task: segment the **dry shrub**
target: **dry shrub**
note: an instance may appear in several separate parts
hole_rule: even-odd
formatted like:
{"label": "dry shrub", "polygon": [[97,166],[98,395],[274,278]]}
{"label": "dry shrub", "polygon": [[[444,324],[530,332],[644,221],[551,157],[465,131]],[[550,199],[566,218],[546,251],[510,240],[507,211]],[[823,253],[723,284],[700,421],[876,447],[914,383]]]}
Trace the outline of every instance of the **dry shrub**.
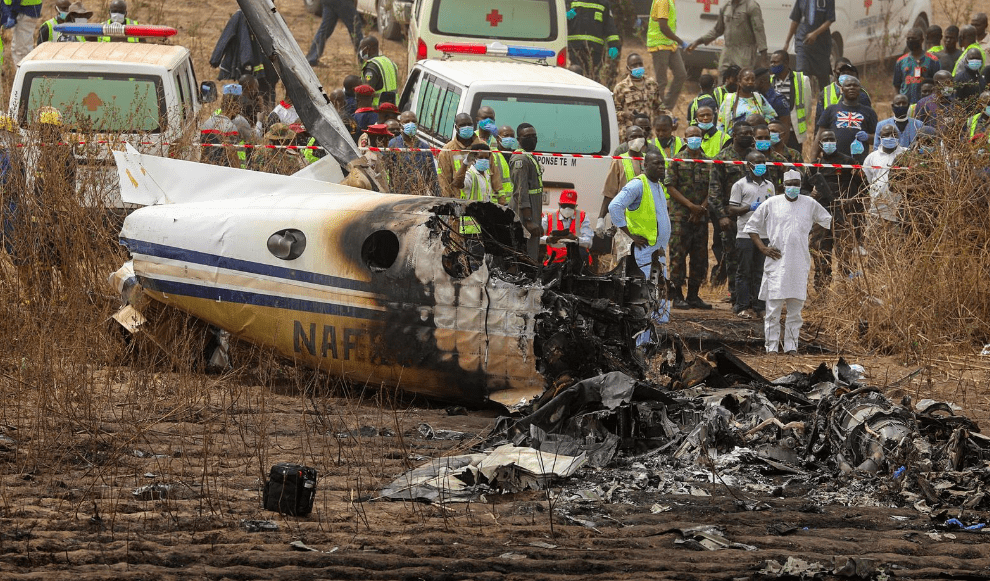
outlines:
{"label": "dry shrub", "polygon": [[970,349],[990,341],[990,198],[987,144],[975,144],[959,140],[963,130],[963,115],[958,112],[952,116],[959,121],[941,131],[941,143],[932,155],[921,157],[911,155],[899,158],[898,163],[911,163],[910,170],[892,170],[891,191],[901,196],[900,223],[886,222],[868,214],[862,220],[866,225],[863,242],[869,255],[859,256],[848,236],[837,244],[836,278],[824,300],[812,305],[812,313],[834,337],[837,345],[850,347],[857,343],[875,352],[904,354],[919,357]]}

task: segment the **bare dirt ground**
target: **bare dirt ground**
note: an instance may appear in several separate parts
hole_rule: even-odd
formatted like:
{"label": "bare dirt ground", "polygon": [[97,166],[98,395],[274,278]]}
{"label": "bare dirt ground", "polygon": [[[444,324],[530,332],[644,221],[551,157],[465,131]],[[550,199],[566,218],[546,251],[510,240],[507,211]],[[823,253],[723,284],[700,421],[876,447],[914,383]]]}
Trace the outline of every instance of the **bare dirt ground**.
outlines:
{"label": "bare dirt ground", "polygon": [[[430,458],[462,452],[480,440],[494,424],[495,413],[482,411],[449,416],[442,404],[394,399],[370,392],[363,397],[324,391],[324,381],[273,363],[223,376],[158,371],[137,373],[128,367],[100,365],[84,372],[86,393],[61,406],[72,385],[36,383],[20,362],[5,357],[0,373],[0,579],[568,579],[760,579],[764,561],[794,557],[836,568],[855,558],[843,577],[875,577],[878,565],[898,579],[990,578],[990,550],[982,533],[938,532],[929,518],[909,508],[814,507],[801,495],[759,498],[773,508],[762,512],[740,511],[735,492],[713,484],[707,497],[650,493],[625,481],[610,502],[572,501],[574,491],[603,477],[589,468],[545,491],[492,496],[482,503],[439,505],[374,501],[381,487],[406,470]],[[887,385],[922,370],[887,394],[951,399],[984,424],[990,411],[986,391],[990,366],[968,349],[958,357],[922,360],[868,354],[829,335],[812,312],[804,338],[823,347],[795,357],[761,355],[760,324],[734,318],[717,291],[703,295],[717,306],[713,312],[675,311],[671,329],[681,335],[689,349],[700,352],[722,342],[768,378],[833,362],[839,354],[868,368],[871,384]],[[231,0],[132,1],[132,15],[143,22],[175,24],[181,31],[176,41],[193,48],[200,80],[212,77],[207,62],[215,37],[237,5]],[[281,517],[261,509],[261,487],[269,467],[282,460],[316,467],[320,475],[316,504],[309,518]],[[698,552],[675,544],[676,529],[703,524],[720,525],[729,540],[755,546],[755,551]],[[331,87],[357,68],[343,28],[338,28],[316,73]],[[303,11],[301,0],[278,2],[304,49],[319,22]],[[422,424],[466,433],[463,440],[427,440],[417,428]],[[275,520],[278,532],[248,532],[243,521]],[[404,47],[389,41],[385,51],[404,69]],[[316,551],[293,550],[292,541],[300,541]],[[970,513],[972,521],[987,522],[988,514]],[[670,509],[654,514],[650,508],[658,504]],[[159,484],[156,493],[139,489]]]}

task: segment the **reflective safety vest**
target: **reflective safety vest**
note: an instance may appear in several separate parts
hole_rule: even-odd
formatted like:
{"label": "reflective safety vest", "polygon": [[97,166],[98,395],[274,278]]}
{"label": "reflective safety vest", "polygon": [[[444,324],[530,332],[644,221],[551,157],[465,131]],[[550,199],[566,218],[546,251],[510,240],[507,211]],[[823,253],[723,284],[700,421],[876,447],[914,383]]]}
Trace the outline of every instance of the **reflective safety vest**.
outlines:
{"label": "reflective safety vest", "polygon": [[714,158],[721,150],[729,137],[726,133],[718,130],[710,136],[703,135],[702,149],[708,158]]}
{"label": "reflective safety vest", "polygon": [[54,30],[55,25],[59,24],[57,18],[52,18],[42,23],[41,27],[42,29],[47,28],[48,30],[48,41],[54,41],[56,38],[56,34]]}
{"label": "reflective safety vest", "polygon": [[[689,105],[688,110],[688,123],[693,124],[696,120],[696,113],[701,101],[706,98],[710,98],[715,99],[718,105],[720,105],[720,101],[714,97],[714,94],[709,94],[701,94],[695,97]],[[713,111],[713,114],[717,114],[717,111]]]}
{"label": "reflective safety vest", "polygon": [[311,137],[307,143],[307,148],[303,150],[303,156],[307,164],[312,164],[316,162],[320,159],[316,154],[314,149],[309,149],[316,145],[316,141],[315,137]]}
{"label": "reflective safety vest", "polygon": [[[639,207],[635,210],[626,209],[624,212],[629,232],[636,235],[644,236],[651,246],[656,244],[658,237],[658,229],[655,202],[649,180],[644,173],[637,177],[642,182],[643,190]],[[657,182],[662,192],[666,193],[662,183]]]}
{"label": "reflective safety vest", "polygon": [[513,191],[513,186],[510,177],[510,168],[505,155],[498,151],[493,149],[491,153],[494,161],[493,165],[497,163],[501,172],[502,183],[501,190],[497,194],[500,199],[511,199]]}
{"label": "reflective safety vest", "polygon": [[[21,0],[20,5],[23,6],[34,6],[42,4],[42,0]],[[4,4],[8,6],[12,6],[12,0],[3,0]]]}
{"label": "reflective safety vest", "polygon": [[962,52],[958,58],[952,70],[953,78],[960,72],[960,70],[965,68],[967,60],[966,56],[970,49],[976,49],[980,52],[981,61],[986,65],[988,57],[986,52],[979,43],[974,42],[962,50]]}
{"label": "reflective safety vest", "polygon": [[527,194],[532,195],[542,195],[544,191],[542,176],[543,176],[543,170],[542,166],[531,153],[527,152],[520,148],[513,153],[521,154],[529,158],[536,168],[539,185],[538,187],[527,190]]}
{"label": "reflective safety vest", "polygon": [[[575,11],[579,9],[590,10],[594,13],[592,17],[596,22],[602,23],[608,14],[609,9],[601,3],[576,0],[570,3],[569,8]],[[619,43],[621,38],[617,35],[611,35],[605,38],[600,37],[589,34],[584,34],[577,33],[573,34],[569,34],[567,38],[568,42],[572,42],[587,41],[602,45],[606,43]],[[574,22],[581,22],[582,18],[580,17]],[[573,29],[572,25],[568,24],[568,28]],[[582,27],[579,23],[576,27]]]}
{"label": "reflective safety vest", "polygon": [[[658,22],[650,17],[648,28],[647,46],[650,51],[662,46],[678,46],[675,41],[666,37],[661,31]],[[668,21],[668,25],[671,31],[676,33],[677,17],[676,6],[674,0],[666,0],[669,2]]]}
{"label": "reflective safety vest", "polygon": [[[823,109],[831,105],[838,104],[842,99],[841,87],[839,87],[837,83],[834,82],[827,85],[823,91]],[[869,95],[865,90],[861,89],[861,93],[869,97]]]}
{"label": "reflective safety vest", "polygon": [[[804,73],[796,71],[791,71],[791,81],[793,88],[792,99],[794,108],[793,109],[797,117],[797,126],[794,132],[799,135],[807,132],[807,113],[805,105],[804,85],[805,77]],[[776,82],[776,77],[771,74],[771,83]]]}
{"label": "reflective safety vest", "polygon": [[[632,156],[630,152],[627,152],[619,155],[620,158],[627,158],[621,160],[622,165],[625,173],[626,182],[629,182],[636,178],[637,174],[635,167],[634,160],[630,159]],[[641,156],[643,154],[638,154],[637,157]]]}
{"label": "reflective safety vest", "polygon": [[[970,118],[968,124],[968,136],[970,140],[975,136],[977,132],[977,128],[979,125],[980,119],[984,117],[984,113],[978,113]],[[987,118],[987,128],[990,129],[990,118]]]}
{"label": "reflective safety vest", "polygon": [[[666,160],[668,160],[674,157],[677,151],[680,151],[684,144],[680,137],[674,136],[669,150],[663,147],[660,143],[659,138],[653,138],[653,145],[659,150],[660,150]],[[667,164],[669,166],[669,160]]]}
{"label": "reflective safety vest", "polygon": [[[567,247],[554,247],[547,243],[546,248],[547,258],[543,264],[548,265],[554,263],[558,263],[566,261],[567,253]],[[547,213],[547,223],[546,236],[556,231],[560,230],[563,222],[560,217],[558,212]],[[586,218],[586,212],[582,210],[573,217],[568,228],[569,232],[579,236],[578,229]],[[591,264],[591,257],[589,252],[588,260],[588,264]]]}
{"label": "reflective safety vest", "polygon": [[[713,90],[713,96],[719,107],[721,107],[726,95],[733,94],[728,91],[725,87],[720,85]],[[717,110],[715,113],[717,116]]]}
{"label": "reflective safety vest", "polygon": [[[460,199],[475,202],[484,202],[486,193],[490,197],[492,190],[490,176],[486,173],[476,172],[476,179],[472,179],[471,189],[468,193],[461,187],[460,195]],[[460,217],[460,233],[463,235],[469,235],[480,234],[481,229],[473,217]],[[482,187],[482,183],[487,183],[487,188]]]}
{"label": "reflective safety vest", "polygon": [[[135,20],[126,17],[124,25],[136,25],[140,23]],[[97,39],[98,42],[112,42],[112,37],[108,36],[102,36]],[[127,37],[125,42],[138,43],[140,38],[134,37]],[[108,19],[107,24],[113,24],[113,21]]]}
{"label": "reflective safety vest", "polygon": [[916,104],[916,103],[909,105],[908,113],[908,117],[911,118],[915,118]]}
{"label": "reflective safety vest", "polygon": [[944,50],[944,46],[940,45],[936,45],[931,47],[925,52],[929,52],[933,54],[940,52]]}
{"label": "reflective safety vest", "polygon": [[379,55],[369,60],[365,65],[373,64],[378,68],[382,81],[382,87],[375,92],[373,103],[373,107],[378,107],[382,92],[397,92],[398,69],[394,63],[384,55]]}

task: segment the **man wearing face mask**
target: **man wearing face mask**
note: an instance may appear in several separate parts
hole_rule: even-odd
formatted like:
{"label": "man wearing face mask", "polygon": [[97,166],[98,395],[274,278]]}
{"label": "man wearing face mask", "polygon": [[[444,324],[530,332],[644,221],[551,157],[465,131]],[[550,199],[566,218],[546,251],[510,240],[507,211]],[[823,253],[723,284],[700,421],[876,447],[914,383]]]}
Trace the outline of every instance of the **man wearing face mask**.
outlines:
{"label": "man wearing face mask", "polygon": [[626,127],[631,125],[637,113],[646,114],[652,121],[659,115],[662,107],[657,80],[647,76],[643,58],[638,53],[632,53],[627,58],[626,67],[629,74],[615,85],[613,93],[619,127]]}
{"label": "man wearing face mask", "polygon": [[[525,230],[529,235],[527,242],[527,254],[535,261],[539,260],[541,229],[539,218],[542,214],[543,184],[543,167],[532,153],[537,150],[538,138],[537,131],[531,124],[523,123],[517,127],[516,133],[520,148],[514,154],[510,160],[510,177],[513,184],[512,209],[520,219]],[[495,189],[501,189],[499,184]]]}
{"label": "man wearing face mask", "polygon": [[977,34],[977,29],[971,25],[960,26],[959,43],[962,50],[961,56],[956,61],[951,72],[954,77],[959,71],[966,67],[966,64],[969,59],[968,54],[970,49],[976,49],[980,54],[982,60],[986,62],[987,56],[985,51],[976,40]]}
{"label": "man wearing face mask", "polygon": [[[127,5],[125,0],[111,0],[109,7],[109,18],[106,24],[136,25],[140,23],[136,20],[127,18]],[[103,36],[98,39],[99,42],[111,42],[112,37],[107,36]],[[127,37],[126,41],[135,43],[142,40],[135,37]]]}
{"label": "man wearing face mask", "polygon": [[[738,261],[735,243],[736,233],[735,226],[727,210],[732,186],[746,175],[746,166],[733,163],[717,163],[712,166],[709,183],[709,206],[713,224],[717,224],[723,251],[714,255],[719,263],[712,273],[712,283],[716,284],[723,280],[727,280],[729,289],[729,301],[735,303],[735,277]],[[731,162],[744,161],[755,145],[754,129],[745,120],[736,123],[736,133],[730,142],[731,146],[726,146],[713,159],[717,161]]]}
{"label": "man wearing face mask", "polygon": [[819,131],[823,129],[830,129],[835,133],[840,151],[850,154],[854,159],[862,160],[872,143],[878,120],[876,112],[871,107],[862,105],[859,100],[860,90],[860,83],[856,77],[847,77],[843,85],[843,99],[840,103],[827,107],[820,118],[818,124]]}
{"label": "man wearing face mask", "polygon": [[932,94],[919,100],[916,105],[915,116],[925,125],[941,129],[951,125],[952,121],[950,114],[956,103],[955,89],[953,85],[952,72],[940,69],[934,76],[935,88]]}
{"label": "man wearing face mask", "polygon": [[[826,166],[809,168],[809,179],[805,186],[806,192],[835,216],[837,229],[849,225],[854,235],[857,230],[853,225],[853,217],[861,212],[858,196],[861,185],[860,172],[854,169],[830,167],[834,165],[849,165],[857,163],[853,158],[839,151],[836,135],[831,129],[824,129],[818,133],[818,143],[819,153],[813,162]],[[834,244],[834,237],[831,229],[817,233],[811,245],[817,250],[814,255],[815,269],[815,288],[822,289],[831,281],[832,259]]]}
{"label": "man wearing face mask", "polygon": [[[858,74],[858,70],[851,63],[848,59],[843,57],[838,60],[835,69],[835,82],[826,85],[820,94],[817,104],[815,123],[817,125],[825,109],[831,105],[838,104],[842,99],[843,95],[842,86],[847,79]],[[868,106],[872,106],[872,102],[870,97],[866,90],[860,88],[859,99],[860,104]]]}
{"label": "man wearing face mask", "polygon": [[[41,15],[42,5],[42,0],[3,0],[0,10],[3,28],[12,30],[12,41],[10,52],[15,68],[32,48],[32,41],[35,28]],[[2,51],[2,43],[0,43],[0,51]]]}
{"label": "man wearing face mask", "polygon": [[[400,134],[390,140],[387,146],[389,150],[384,155],[384,166],[389,179],[390,191],[403,194],[436,196],[440,194],[437,174],[432,156],[428,149],[429,145],[417,136],[418,122],[416,114],[411,111],[405,111],[399,115]],[[395,150],[416,150],[422,151],[396,151]]]}
{"label": "man wearing face mask", "polygon": [[495,119],[495,113],[494,109],[488,106],[481,106],[475,114],[475,120],[477,127],[477,136],[491,148],[496,148],[498,145],[496,136],[498,129]]}
{"label": "man wearing face mask", "polygon": [[754,126],[755,149],[764,155],[768,164],[765,179],[771,183],[774,187],[775,193],[779,194],[783,192],[783,174],[788,168],[785,166],[774,165],[780,163],[788,163],[790,160],[781,153],[774,150],[769,126],[765,124]]}
{"label": "man wearing face mask", "polygon": [[602,191],[603,199],[596,223],[596,230],[601,231],[606,227],[605,219],[609,204],[623,187],[642,173],[643,160],[631,158],[643,156],[646,149],[646,140],[642,128],[632,124],[626,130],[627,140],[627,150],[617,155],[623,159],[612,159]]}
{"label": "man wearing face mask", "polygon": [[[645,114],[637,114],[633,121],[633,125],[640,128],[643,132],[643,136],[646,141],[646,149],[642,151],[660,151],[654,146],[652,137],[653,133],[650,118]],[[626,140],[618,145],[612,153],[613,156],[621,155],[629,151],[629,140],[631,139],[627,134],[625,138]]]}
{"label": "man wearing face mask", "polygon": [[783,349],[786,354],[792,355],[797,353],[800,331],[803,321],[801,314],[807,295],[807,281],[811,266],[811,257],[808,246],[808,240],[814,226],[824,229],[831,228],[831,217],[825,208],[809,197],[801,195],[801,175],[795,171],[785,174],[785,195],[771,198],[759,206],[747,222],[744,232],[758,252],[763,256],[763,273],[758,298],[766,303],[766,313],[764,318],[765,344],[767,353],[777,353],[781,342],[781,310],[786,304],[787,314],[784,326]]}
{"label": "man wearing face mask", "polygon": [[714,111],[709,107],[703,106],[698,108],[696,115],[696,126],[702,131],[702,148],[706,156],[710,158],[716,157],[730,138],[727,134],[716,127],[714,121],[715,120]]}
{"label": "man wearing face mask", "polygon": [[[466,113],[458,113],[454,119],[454,136],[448,143],[444,145],[437,157],[437,169],[442,197],[454,198],[459,196],[460,185],[455,183],[455,178],[467,156],[464,150],[469,150],[474,144],[485,144],[475,132],[473,121],[470,115]],[[502,183],[500,176],[492,175],[493,186],[497,192],[502,189]]]}
{"label": "man wearing face mask", "polygon": [[921,28],[916,27],[910,30],[907,35],[906,40],[908,51],[895,62],[892,82],[896,91],[907,96],[910,103],[916,103],[920,98],[920,84],[924,78],[931,78],[940,67],[937,57],[933,54],[925,51],[923,47],[923,38],[924,34]]}
{"label": "man wearing face mask", "polygon": [[983,91],[978,98],[978,105],[980,111],[968,119],[966,125],[966,138],[971,140],[978,134],[990,135],[990,91]]}
{"label": "man wearing face mask", "polygon": [[[880,132],[881,146],[869,155],[864,162],[863,173],[868,184],[870,199],[870,215],[889,222],[898,222],[898,208],[900,201],[900,195],[889,190],[889,167],[896,165],[894,160],[906,150],[900,145],[898,130],[892,125],[886,125]],[[883,166],[882,170],[872,166]]]}
{"label": "man wearing face mask", "polygon": [[[609,214],[613,224],[633,241],[631,251],[636,265],[646,278],[657,281],[661,278],[665,251],[669,244],[671,224],[667,210],[666,194],[663,184],[665,160],[659,152],[648,152],[645,157],[644,173],[625,185],[609,205]],[[666,301],[661,301],[660,310],[650,316],[656,324],[669,320],[669,310]],[[637,346],[650,341],[650,331],[637,337]]]}
{"label": "man wearing face mask", "polygon": [[360,40],[358,57],[362,62],[362,75],[365,83],[375,88],[375,98],[374,103],[376,107],[383,102],[396,103],[396,95],[398,84],[398,69],[394,62],[379,52],[379,43],[377,38],[371,35]]}
{"label": "man wearing face mask", "polygon": [[56,15],[52,18],[42,23],[37,36],[36,44],[55,40],[57,36],[54,30],[55,25],[66,22],[69,14],[68,10],[71,4],[71,0],[56,0],[55,5],[56,11]]}
{"label": "man wearing face mask", "polygon": [[803,155],[800,150],[789,147],[785,142],[784,124],[778,119],[770,122],[768,128],[771,145],[770,150],[772,154],[781,156],[786,161],[792,163],[799,163],[803,162]]}
{"label": "man wearing face mask", "polygon": [[590,220],[585,211],[577,209],[577,191],[568,189],[561,192],[558,203],[559,209],[555,212],[546,213],[542,217],[541,227],[544,233],[540,243],[545,245],[547,257],[544,264],[560,263],[566,261],[569,245],[576,244],[580,252],[582,261],[590,263],[590,250],[594,234],[591,227]]}
{"label": "man wearing face mask", "polygon": [[763,202],[774,196],[774,185],[765,178],[767,169],[765,156],[758,151],[751,151],[746,157],[745,176],[733,184],[726,212],[728,216],[736,218],[736,231],[735,244],[738,255],[733,312],[742,318],[750,319],[755,317],[764,310],[765,306],[759,299],[755,291],[763,274],[763,263],[758,257],[759,251],[748,235],[744,231],[750,217]]}
{"label": "man wearing face mask", "polygon": [[965,67],[955,74],[953,79],[956,92],[956,100],[969,112],[976,111],[975,102],[977,96],[986,88],[986,81],[980,72],[984,65],[981,52],[974,48],[969,48],[965,56]]}
{"label": "man wearing face mask", "polygon": [[[665,178],[665,185],[671,198],[670,279],[674,309],[712,309],[699,296],[700,285],[706,280],[708,265],[708,190],[711,170],[708,164],[700,162],[708,159],[702,148],[702,131],[696,126],[689,126],[685,131],[685,146],[676,153],[678,158],[697,160],[693,162],[683,161],[670,163]],[[686,300],[682,292],[689,259],[690,271],[688,278],[688,289]]]}
{"label": "man wearing face mask", "polygon": [[769,71],[771,75],[771,83],[775,90],[787,99],[789,110],[788,114],[790,122],[786,128],[787,132],[784,136],[788,147],[800,149],[807,137],[808,123],[812,96],[810,79],[805,73],[791,70],[789,63],[789,53],[785,50],[778,50],[771,55]]}
{"label": "man wearing face mask", "polygon": [[[469,154],[455,176],[454,181],[459,190],[459,199],[473,202],[495,202],[495,191],[492,185],[491,175],[490,152],[489,147],[483,143],[477,143],[471,146]],[[481,229],[473,218],[467,217],[460,217],[460,233],[465,236],[476,236],[481,233]]]}
{"label": "man wearing face mask", "polygon": [[909,117],[910,106],[906,95],[901,94],[897,94],[892,101],[891,109],[893,114],[892,117],[882,120],[878,122],[876,134],[873,145],[874,149],[880,147],[880,134],[883,128],[888,125],[892,125],[896,127],[900,136],[899,139],[901,145],[908,148],[914,140],[918,130],[924,125],[921,121]]}
{"label": "man wearing face mask", "polygon": [[496,138],[496,146],[492,151],[492,166],[496,167],[502,183],[501,187],[498,191],[498,201],[500,205],[508,205],[512,198],[513,186],[510,176],[510,167],[508,161],[512,154],[518,147],[518,143],[516,139],[514,130],[509,126],[504,126],[499,128]]}

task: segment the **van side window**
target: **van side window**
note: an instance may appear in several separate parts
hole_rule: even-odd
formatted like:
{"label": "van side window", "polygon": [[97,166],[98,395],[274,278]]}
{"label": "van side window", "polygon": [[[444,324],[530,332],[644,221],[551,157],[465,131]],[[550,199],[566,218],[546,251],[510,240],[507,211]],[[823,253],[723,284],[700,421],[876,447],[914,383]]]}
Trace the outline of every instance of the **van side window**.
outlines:
{"label": "van side window", "polygon": [[[417,82],[420,76],[420,69],[414,69],[410,74],[400,98],[398,106],[400,111],[407,111],[411,109],[411,102],[414,90],[417,86]],[[422,94],[422,87],[420,87],[420,94]]]}
{"label": "van side window", "polygon": [[436,78],[431,76],[425,76],[420,90],[419,101],[417,109],[418,113],[420,127],[429,130],[434,128],[438,102],[437,98],[438,88],[436,84]]}
{"label": "van side window", "polygon": [[453,121],[459,105],[461,95],[459,89],[448,87],[444,89],[442,114],[438,117],[437,133],[442,136],[448,139],[452,138],[453,134]]}
{"label": "van side window", "polygon": [[175,73],[175,78],[177,85],[177,92],[180,100],[181,110],[181,115],[183,120],[188,119],[190,112],[190,105],[188,95],[188,83],[186,79],[184,79],[184,70],[181,69]]}

